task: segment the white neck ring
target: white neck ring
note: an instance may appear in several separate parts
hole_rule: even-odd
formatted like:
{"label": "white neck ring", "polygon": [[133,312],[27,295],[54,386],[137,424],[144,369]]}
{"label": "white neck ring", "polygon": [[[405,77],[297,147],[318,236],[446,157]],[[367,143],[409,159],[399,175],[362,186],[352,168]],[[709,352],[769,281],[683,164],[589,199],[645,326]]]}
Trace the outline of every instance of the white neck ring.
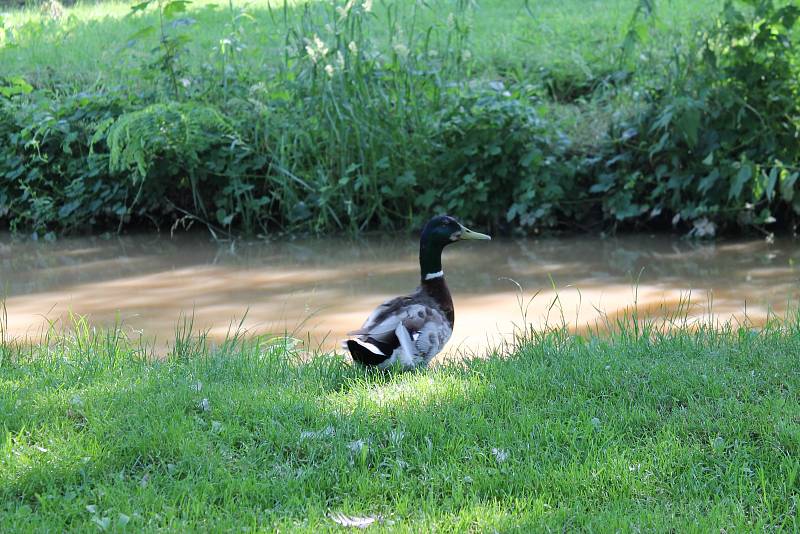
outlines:
{"label": "white neck ring", "polygon": [[440,278],[444,276],[444,272],[442,271],[438,271],[438,272],[426,274],[424,279],[427,281],[428,280],[434,279],[436,278]]}

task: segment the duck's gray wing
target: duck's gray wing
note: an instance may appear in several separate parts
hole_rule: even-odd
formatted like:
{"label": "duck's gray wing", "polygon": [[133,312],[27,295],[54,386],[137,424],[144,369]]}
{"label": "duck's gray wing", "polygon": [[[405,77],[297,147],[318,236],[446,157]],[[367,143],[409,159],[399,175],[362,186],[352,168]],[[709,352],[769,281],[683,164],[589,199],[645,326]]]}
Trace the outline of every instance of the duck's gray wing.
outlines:
{"label": "duck's gray wing", "polygon": [[[396,348],[402,347],[405,358],[404,365],[412,366],[417,364],[420,357],[427,362],[443,345],[442,335],[437,333],[443,328],[447,331],[445,337],[449,338],[450,329],[442,312],[427,303],[422,303],[411,297],[398,297],[382,304],[369,316],[361,328],[348,334],[379,348],[387,356]],[[434,339],[430,336],[435,332],[435,342],[430,342]]]}

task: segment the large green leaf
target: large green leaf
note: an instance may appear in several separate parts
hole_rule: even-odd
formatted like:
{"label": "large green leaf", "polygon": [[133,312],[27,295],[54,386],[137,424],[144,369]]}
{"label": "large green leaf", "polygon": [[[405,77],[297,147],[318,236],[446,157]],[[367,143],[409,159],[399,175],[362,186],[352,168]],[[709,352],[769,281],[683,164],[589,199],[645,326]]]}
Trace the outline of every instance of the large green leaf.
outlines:
{"label": "large green leaf", "polygon": [[149,6],[151,4],[152,0],[146,0],[142,2],[137,4],[136,4],[131,7],[131,14],[146,10]]}
{"label": "large green leaf", "polygon": [[127,41],[129,46],[133,44],[146,37],[153,35],[155,31],[155,27],[151,26],[147,26],[140,29],[132,35],[128,36]]}
{"label": "large green leaf", "polygon": [[743,163],[739,171],[731,184],[729,192],[729,199],[734,199],[739,197],[745,184],[753,177],[753,172],[752,165],[748,163]]}
{"label": "large green leaf", "polygon": [[187,0],[173,0],[165,5],[163,8],[163,12],[164,16],[168,18],[172,18],[178,14],[186,11],[187,5],[191,3]]}
{"label": "large green leaf", "polygon": [[685,138],[690,147],[694,147],[697,143],[701,117],[700,110],[694,107],[688,107],[683,112],[677,123]]}

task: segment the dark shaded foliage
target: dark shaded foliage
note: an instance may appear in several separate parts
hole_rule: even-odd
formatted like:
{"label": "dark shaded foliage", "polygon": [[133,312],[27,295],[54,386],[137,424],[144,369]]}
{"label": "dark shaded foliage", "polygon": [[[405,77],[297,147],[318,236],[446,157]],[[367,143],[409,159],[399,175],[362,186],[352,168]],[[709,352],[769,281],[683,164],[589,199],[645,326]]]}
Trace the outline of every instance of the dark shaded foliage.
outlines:
{"label": "dark shaded foliage", "polygon": [[650,103],[643,114],[614,125],[614,143],[595,167],[598,178],[591,191],[603,194],[603,212],[619,221],[665,219],[691,221],[706,218],[726,227],[737,227],[781,221],[793,225],[800,211],[800,198],[795,196],[800,160],[800,63],[791,32],[800,13],[800,8],[792,4],[777,6],[771,1],[750,1],[744,9],[729,1],[714,25],[698,34],[694,46],[674,57],[667,76],[650,85]]}

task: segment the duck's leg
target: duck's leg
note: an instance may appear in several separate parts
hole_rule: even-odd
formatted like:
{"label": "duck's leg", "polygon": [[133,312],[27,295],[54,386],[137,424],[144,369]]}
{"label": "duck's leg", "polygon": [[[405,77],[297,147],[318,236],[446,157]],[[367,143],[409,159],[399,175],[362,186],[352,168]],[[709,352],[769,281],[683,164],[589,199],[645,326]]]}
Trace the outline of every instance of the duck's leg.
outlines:
{"label": "duck's leg", "polygon": [[410,368],[415,367],[415,362],[413,356],[415,352],[411,337],[406,327],[401,323],[395,328],[395,334],[400,343],[401,350],[399,356],[401,362],[403,367]]}

